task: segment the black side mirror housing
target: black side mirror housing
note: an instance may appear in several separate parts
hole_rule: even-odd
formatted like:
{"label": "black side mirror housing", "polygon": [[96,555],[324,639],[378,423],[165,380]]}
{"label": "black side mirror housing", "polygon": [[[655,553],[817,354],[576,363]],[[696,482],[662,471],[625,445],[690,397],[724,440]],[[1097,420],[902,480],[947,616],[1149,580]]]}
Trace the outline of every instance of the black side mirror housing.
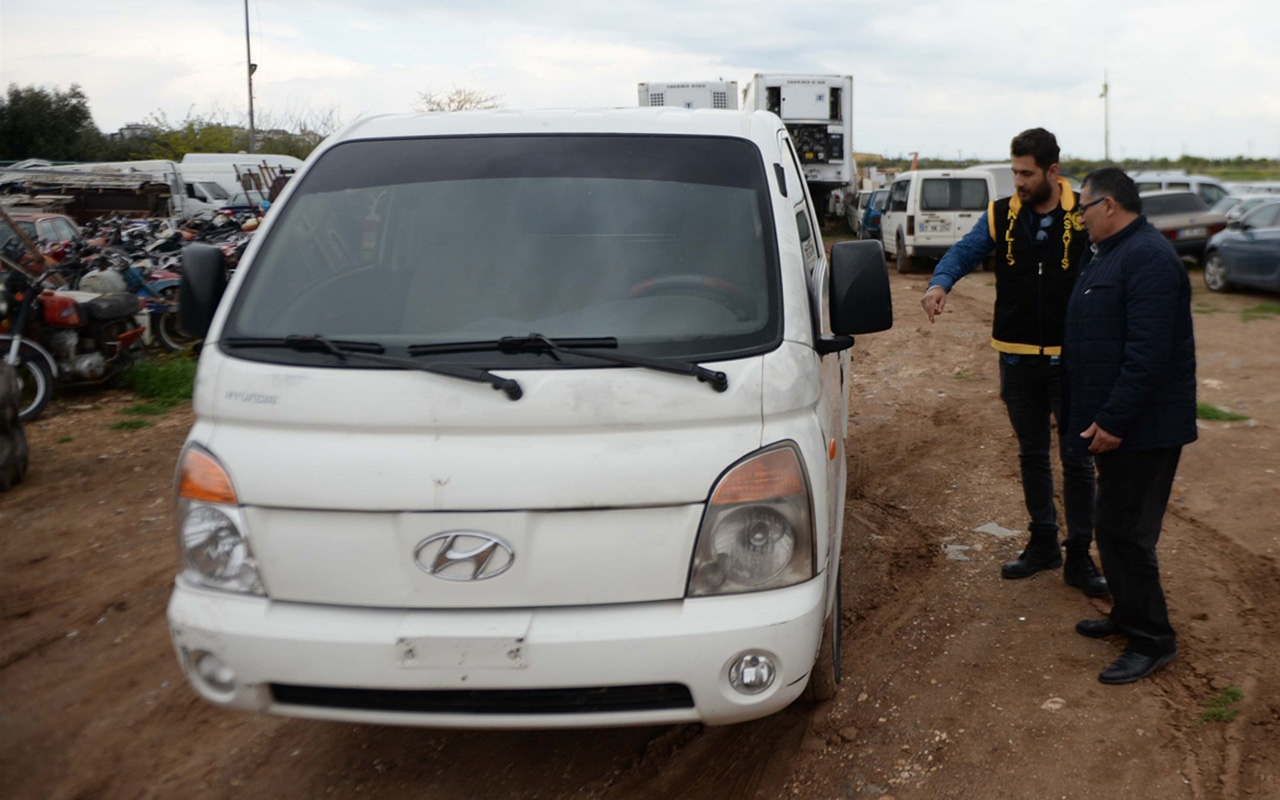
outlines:
{"label": "black side mirror housing", "polygon": [[834,245],[831,254],[830,283],[830,310],[832,331],[839,335],[852,335],[890,330],[893,323],[891,292],[883,248],[879,241],[865,240],[842,242]]}
{"label": "black side mirror housing", "polygon": [[203,338],[207,333],[219,303],[225,291],[227,283],[225,258],[221,250],[214,246],[192,243],[182,251],[182,278],[179,290],[178,322],[181,330],[189,335]]}

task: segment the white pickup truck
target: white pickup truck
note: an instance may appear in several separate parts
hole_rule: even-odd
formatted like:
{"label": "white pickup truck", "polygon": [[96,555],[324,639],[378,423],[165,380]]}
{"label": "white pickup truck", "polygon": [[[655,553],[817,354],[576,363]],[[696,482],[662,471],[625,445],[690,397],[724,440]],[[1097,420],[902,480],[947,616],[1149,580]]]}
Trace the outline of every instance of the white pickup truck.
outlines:
{"label": "white pickup truck", "polygon": [[319,147],[274,205],[227,286],[219,249],[188,247],[181,305],[184,329],[206,335],[196,381],[194,424],[181,458],[176,492],[182,562],[167,614],[177,656],[195,692],[224,707],[339,720],[452,727],[558,727],[739,722],[776,712],[803,694],[829,698],[838,681],[841,624],[839,564],[844,515],[849,356],[855,334],[887,329],[893,322],[882,252],[874,241],[838,244],[828,262],[794,148],[780,119],[766,112],[640,108],[596,111],[484,112],[363,118]]}

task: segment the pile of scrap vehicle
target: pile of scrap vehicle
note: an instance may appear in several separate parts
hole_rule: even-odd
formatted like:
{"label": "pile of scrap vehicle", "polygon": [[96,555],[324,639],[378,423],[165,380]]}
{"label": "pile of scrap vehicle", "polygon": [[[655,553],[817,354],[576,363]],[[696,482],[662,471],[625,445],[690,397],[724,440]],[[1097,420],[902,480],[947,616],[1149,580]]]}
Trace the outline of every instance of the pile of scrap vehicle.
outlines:
{"label": "pile of scrap vehicle", "polygon": [[59,165],[31,160],[0,168],[0,351],[13,372],[20,423],[39,418],[58,389],[111,384],[152,345],[170,351],[188,349],[195,340],[180,329],[177,313],[182,251],[191,243],[217,244],[234,266],[270,202],[302,162],[292,157],[233,154],[188,155],[182,162],[154,161]]}
{"label": "pile of scrap vehicle", "polygon": [[[839,688],[843,624],[840,563],[845,530],[846,468],[854,338],[892,327],[890,286],[880,243],[849,240],[824,249],[820,223],[849,177],[852,79],[845,76],[756,76],[739,109],[736,84],[642,86],[640,108],[365,116],[323,142],[285,185],[233,271],[224,247],[193,240],[182,247],[177,329],[202,342],[193,402],[195,422],[178,457],[175,497],[180,561],[167,613],[174,651],[194,692],[219,707],[333,720],[442,727],[535,728],[739,722],[773,714],[800,698],[830,699]],[[89,301],[87,319],[110,329],[114,311]]]}

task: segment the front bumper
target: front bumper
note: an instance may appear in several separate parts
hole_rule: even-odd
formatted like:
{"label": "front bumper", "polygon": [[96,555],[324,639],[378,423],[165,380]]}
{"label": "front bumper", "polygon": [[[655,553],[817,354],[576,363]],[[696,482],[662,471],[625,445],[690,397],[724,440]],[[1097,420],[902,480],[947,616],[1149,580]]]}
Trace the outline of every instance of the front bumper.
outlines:
{"label": "front bumper", "polygon": [[[765,716],[790,705],[804,689],[819,644],[825,613],[824,574],[798,586],[746,595],[586,607],[480,610],[375,609],[280,602],[201,589],[178,581],[167,610],[173,642],[187,679],[203,698],[224,707],[286,715],[357,722],[459,728],[558,728],[684,723],[729,724]],[[629,691],[634,687],[687,687],[684,701],[658,703],[666,707],[623,710],[557,708],[548,712],[493,710],[516,690]],[[729,666],[745,653],[767,653],[778,670],[772,685],[757,695],[740,694],[729,682]],[[234,672],[234,685],[221,691],[195,673],[194,658],[209,652]],[[437,704],[397,703],[396,698],[423,692],[458,699],[442,712]],[[327,699],[315,705],[304,699],[320,695]],[[468,707],[468,698],[486,701]]]}

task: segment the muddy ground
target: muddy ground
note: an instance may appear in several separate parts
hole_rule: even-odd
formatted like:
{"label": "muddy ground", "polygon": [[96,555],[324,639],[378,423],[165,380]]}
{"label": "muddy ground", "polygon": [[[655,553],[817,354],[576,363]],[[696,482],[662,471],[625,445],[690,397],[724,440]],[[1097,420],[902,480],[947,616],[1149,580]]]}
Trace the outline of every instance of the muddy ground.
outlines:
{"label": "muddy ground", "polygon": [[[987,344],[994,290],[988,274],[971,275],[953,291],[945,316],[930,326],[917,303],[926,278],[891,274],[897,323],[891,332],[860,338],[855,353],[844,574],[844,681],[838,698],[820,706],[795,706],[772,718],[727,728],[676,727],[556,732],[457,732],[320,722],[224,712],[203,703],[185,684],[169,644],[164,611],[178,558],[171,519],[171,482],[176,455],[191,420],[189,408],[174,410],[143,431],[113,429],[132,397],[120,391],[59,398],[44,419],[28,427],[33,462],[26,482],[0,498],[0,796],[11,798],[169,797],[666,798],[1276,798],[1280,789],[1280,317],[1247,311],[1278,300],[1273,294],[1208,295],[1197,271],[1194,278],[1201,400],[1248,415],[1248,422],[1203,422],[1199,441],[1184,451],[1160,549],[1172,617],[1180,635],[1180,658],[1153,678],[1122,688],[1100,685],[1095,674],[1117,654],[1117,643],[1080,638],[1071,625],[1107,608],[1064,586],[1056,573],[1014,582],[1000,580],[999,564],[1021,550],[1021,538],[1000,533],[1025,527],[1013,439],[997,393],[996,357]],[[1212,700],[1235,688],[1243,695],[1221,717],[1205,720]]]}

